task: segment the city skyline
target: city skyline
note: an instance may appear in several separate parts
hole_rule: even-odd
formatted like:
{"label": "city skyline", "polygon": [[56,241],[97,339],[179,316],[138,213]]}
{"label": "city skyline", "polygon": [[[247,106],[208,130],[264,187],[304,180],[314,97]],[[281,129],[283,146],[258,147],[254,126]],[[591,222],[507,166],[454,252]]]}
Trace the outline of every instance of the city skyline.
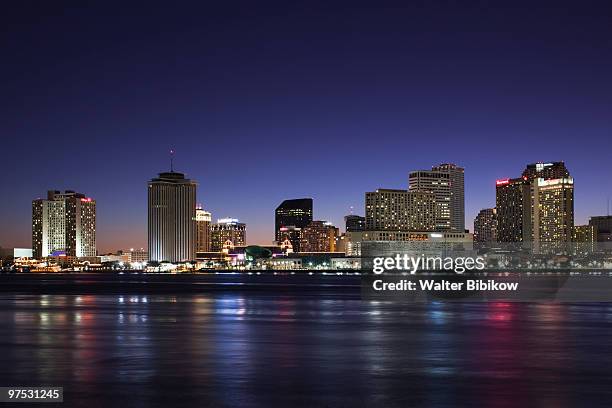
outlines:
{"label": "city skyline", "polygon": [[269,244],[274,238],[274,207],[292,197],[313,197],[315,219],[325,219],[340,227],[351,206],[355,214],[364,215],[363,193],[381,188],[406,189],[408,172],[451,161],[465,167],[466,227],[472,230],[472,221],[481,209],[495,206],[495,180],[512,177],[528,163],[565,160],[575,180],[576,224],[586,224],[590,216],[605,215],[612,188],[608,158],[612,143],[609,113],[612,109],[612,57],[608,51],[609,21],[594,9],[550,8],[531,5],[527,14],[520,7],[472,8],[434,5],[391,7],[312,5],[310,9],[288,4],[271,8],[245,3],[240,7],[218,4],[191,10],[150,5],[146,16],[135,6],[125,5],[120,18],[98,4],[54,13],[51,5],[42,5],[38,11],[12,4],[2,16],[9,40],[3,44],[6,63],[0,66],[2,90],[3,188],[8,193],[0,203],[0,246],[31,246],[29,203],[49,189],[85,191],[97,200],[97,244],[101,252],[133,247],[146,247],[146,179],[169,168],[168,149],[176,149],[175,168],[198,182],[198,200],[215,218],[236,217],[248,225],[248,242]]}

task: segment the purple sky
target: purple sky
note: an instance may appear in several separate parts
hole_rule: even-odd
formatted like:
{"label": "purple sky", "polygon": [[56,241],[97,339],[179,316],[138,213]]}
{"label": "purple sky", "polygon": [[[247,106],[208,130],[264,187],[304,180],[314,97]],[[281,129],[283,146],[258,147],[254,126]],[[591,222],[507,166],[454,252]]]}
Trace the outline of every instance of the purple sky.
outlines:
{"label": "purple sky", "polygon": [[527,162],[564,160],[576,182],[576,222],[585,223],[589,216],[605,214],[607,198],[612,196],[612,12],[600,3],[542,3],[536,8],[510,1],[493,8],[430,1],[418,3],[352,3],[306,2],[212,2],[207,5],[168,8],[151,2],[134,9],[110,2],[61,8],[51,3],[8,5],[1,15],[0,121],[3,173],[0,206],[0,246],[30,246],[31,199],[45,195],[48,189],[75,189],[98,200],[98,246],[101,251],[146,246],[146,181],[169,167],[168,150],[176,149],[175,168],[199,182],[198,199],[217,218],[232,216],[246,223],[249,243],[270,243],[273,238],[273,210],[284,198],[313,197],[315,217],[340,224],[352,205],[356,213],[363,214],[364,192],[379,188],[407,188],[408,171],[452,161],[466,168],[466,225],[471,226],[478,209],[494,206],[496,178],[519,176]]}

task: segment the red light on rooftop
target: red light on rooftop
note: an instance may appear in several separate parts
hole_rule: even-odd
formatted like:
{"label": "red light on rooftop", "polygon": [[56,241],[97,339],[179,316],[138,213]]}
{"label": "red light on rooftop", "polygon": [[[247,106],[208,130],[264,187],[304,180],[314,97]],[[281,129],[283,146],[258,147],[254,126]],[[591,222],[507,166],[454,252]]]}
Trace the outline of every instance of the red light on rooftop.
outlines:
{"label": "red light on rooftop", "polygon": [[92,202],[92,199],[90,198],[81,198],[81,202]]}
{"label": "red light on rooftop", "polygon": [[499,179],[501,180],[496,180],[496,184],[497,186],[509,184],[510,180],[508,179]]}

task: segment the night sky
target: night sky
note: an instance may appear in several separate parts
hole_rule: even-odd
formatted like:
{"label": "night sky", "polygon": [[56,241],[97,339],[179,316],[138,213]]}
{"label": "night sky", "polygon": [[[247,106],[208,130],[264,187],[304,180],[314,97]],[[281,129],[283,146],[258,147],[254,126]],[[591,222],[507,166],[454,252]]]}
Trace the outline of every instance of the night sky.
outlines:
{"label": "night sky", "polygon": [[175,168],[199,182],[198,199],[217,218],[231,216],[247,223],[248,242],[269,244],[273,239],[273,210],[284,198],[313,197],[315,219],[327,219],[340,226],[351,205],[363,215],[364,192],[379,188],[407,188],[408,171],[452,161],[466,168],[466,223],[470,228],[478,209],[495,206],[495,178],[518,177],[528,162],[564,160],[576,182],[576,224],[585,223],[591,215],[604,215],[612,187],[612,11],[604,3],[501,3],[435,2],[359,3],[303,2],[203,2],[188,8],[184,2],[138,2],[138,6],[104,1],[93,5],[53,2],[2,4],[0,44],[0,122],[2,181],[0,208],[0,246],[30,246],[31,199],[44,196],[49,189],[73,189],[90,195],[98,201],[98,249],[103,251],[146,246],[146,181],[169,168],[168,150],[176,149]]}

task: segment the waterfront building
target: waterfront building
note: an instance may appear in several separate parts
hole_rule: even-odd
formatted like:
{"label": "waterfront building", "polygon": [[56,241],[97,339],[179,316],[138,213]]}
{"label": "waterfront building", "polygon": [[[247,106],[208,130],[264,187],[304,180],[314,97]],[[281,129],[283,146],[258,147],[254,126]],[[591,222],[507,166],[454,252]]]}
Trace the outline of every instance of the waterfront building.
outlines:
{"label": "waterfront building", "polygon": [[499,242],[513,242],[558,243],[571,241],[574,222],[574,182],[562,161],[553,163],[536,163],[527,165],[521,178],[496,180],[497,233]]}
{"label": "waterfront building", "polygon": [[539,178],[533,181],[532,222],[533,240],[536,242],[571,242],[574,225],[574,189],[573,180],[570,176],[565,178],[551,179]]}
{"label": "waterfront building", "polygon": [[465,207],[464,168],[463,168],[451,163],[445,163],[432,167],[432,171],[448,174],[450,197],[450,230],[455,231],[464,232],[465,228]]}
{"label": "waterfront building", "polygon": [[281,228],[286,227],[293,227],[302,229],[312,222],[313,218],[313,202],[312,198],[302,198],[298,199],[294,199],[284,200],[275,210],[275,242],[281,242]]}
{"label": "waterfront building", "polygon": [[436,203],[435,196],[433,193],[418,191],[408,191],[406,196],[407,200],[408,218],[407,229],[413,231],[434,231],[436,223]]}
{"label": "waterfront building", "polygon": [[505,243],[529,241],[531,236],[530,213],[530,193],[529,182],[524,178],[516,178],[514,179],[501,179],[496,181],[496,201],[497,223],[497,241]]}
{"label": "waterfront building", "polygon": [[83,194],[68,190],[63,193],[59,191],[49,191],[46,199],[37,199],[32,201],[32,242],[33,256],[38,259],[56,255],[75,257],[85,257],[96,256],[96,201]]}
{"label": "waterfront building", "polygon": [[210,234],[211,244],[211,252],[220,252],[224,250],[229,250],[234,247],[246,245],[246,224],[240,223],[238,219],[232,218],[224,218],[222,219],[218,219],[216,223],[211,224]]}
{"label": "waterfront building", "polygon": [[195,212],[196,208],[196,182],[186,178],[184,174],[172,171],[160,174],[148,182],[148,237],[149,259],[153,261],[162,261],[175,262],[195,260],[196,238]]}
{"label": "waterfront building", "polygon": [[276,243],[280,245],[285,241],[289,241],[291,245],[292,252],[300,252],[300,248],[302,236],[302,228],[301,228],[292,225],[288,226],[284,226],[280,228],[277,234],[279,241]]}
{"label": "waterfront building", "polygon": [[488,243],[497,241],[497,212],[496,208],[490,208],[486,209],[481,209],[474,221],[474,242],[486,242]]}
{"label": "waterfront building", "polygon": [[211,244],[210,235],[211,213],[203,209],[201,205],[196,207],[195,220],[196,218],[196,252],[210,252]]}
{"label": "waterfront building", "polygon": [[313,221],[302,229],[302,238],[300,246],[300,252],[335,252],[336,244],[336,238],[339,232],[337,228],[330,223],[325,221]]}
{"label": "waterfront building", "polygon": [[408,212],[408,190],[384,189],[377,189],[375,192],[365,192],[366,230],[405,230],[409,229],[410,220]]}

